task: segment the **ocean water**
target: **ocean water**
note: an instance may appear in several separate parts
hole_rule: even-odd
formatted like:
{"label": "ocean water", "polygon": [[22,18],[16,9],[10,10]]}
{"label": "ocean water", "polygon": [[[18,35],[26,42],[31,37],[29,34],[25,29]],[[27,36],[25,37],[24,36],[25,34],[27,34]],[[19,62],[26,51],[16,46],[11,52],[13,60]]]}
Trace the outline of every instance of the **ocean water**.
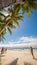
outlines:
{"label": "ocean water", "polygon": [[[26,51],[30,51],[30,48],[6,48],[9,50],[13,50],[17,51],[15,50],[21,51],[22,50]],[[33,48],[34,51],[37,51],[37,48]]]}
{"label": "ocean water", "polygon": [[[17,48],[7,47],[8,50],[13,50],[17,51],[15,50],[21,51],[22,50],[26,51],[30,51],[30,48]],[[33,48],[34,51],[37,51],[37,48]],[[1,49],[1,48],[0,47],[0,49]]]}

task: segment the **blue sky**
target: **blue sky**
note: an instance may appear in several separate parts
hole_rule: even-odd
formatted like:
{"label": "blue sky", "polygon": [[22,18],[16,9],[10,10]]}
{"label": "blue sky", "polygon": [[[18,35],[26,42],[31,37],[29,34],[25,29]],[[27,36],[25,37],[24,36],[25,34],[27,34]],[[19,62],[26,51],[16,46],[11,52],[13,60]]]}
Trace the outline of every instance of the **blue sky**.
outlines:
{"label": "blue sky", "polygon": [[[37,11],[35,10],[34,12],[30,14],[30,18],[29,19],[26,13],[24,15],[23,21],[20,22],[20,28],[17,27],[16,29],[12,30],[12,35],[9,34],[9,33],[5,36],[6,40],[3,42],[6,43],[12,42],[10,43],[16,42],[17,44],[17,41],[21,38],[26,38],[26,37],[31,39],[32,37],[32,39],[37,40]],[[28,40],[27,42],[29,42]],[[35,42],[36,42],[37,41],[35,41]],[[23,42],[22,41],[22,43],[23,43]]]}
{"label": "blue sky", "polygon": [[7,41],[13,39],[11,40],[15,40],[20,37],[24,36],[28,36],[37,37],[37,11],[34,11],[32,15],[32,12],[29,19],[27,15],[28,14],[24,14],[24,16],[23,20],[20,24],[20,28],[17,27],[16,29],[12,30],[12,34],[11,37],[8,33],[6,36],[7,40],[6,38]]}

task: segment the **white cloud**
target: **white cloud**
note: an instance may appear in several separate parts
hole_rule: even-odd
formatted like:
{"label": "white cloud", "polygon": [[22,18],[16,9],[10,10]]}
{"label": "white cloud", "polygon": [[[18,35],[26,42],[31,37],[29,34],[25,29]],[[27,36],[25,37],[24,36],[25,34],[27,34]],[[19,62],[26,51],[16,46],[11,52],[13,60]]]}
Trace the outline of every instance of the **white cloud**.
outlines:
{"label": "white cloud", "polygon": [[10,47],[28,47],[32,46],[33,47],[37,47],[37,38],[33,38],[32,36],[30,37],[21,37],[17,40],[19,41],[12,41],[7,43],[9,44],[4,44],[0,45],[0,46],[4,46],[7,47],[5,46]]}

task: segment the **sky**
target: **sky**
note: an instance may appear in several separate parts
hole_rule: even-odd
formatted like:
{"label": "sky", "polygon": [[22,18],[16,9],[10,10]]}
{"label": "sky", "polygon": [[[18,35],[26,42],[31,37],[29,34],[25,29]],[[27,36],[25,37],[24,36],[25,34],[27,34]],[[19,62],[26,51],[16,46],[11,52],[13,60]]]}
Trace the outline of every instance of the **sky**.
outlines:
{"label": "sky", "polygon": [[23,47],[28,47],[32,46],[33,47],[37,47],[37,11],[35,10],[36,11],[32,11],[34,12],[30,14],[30,18],[29,19],[26,13],[25,12],[23,20],[20,22],[20,27],[18,28],[19,27],[15,27],[17,28],[12,30],[12,35],[10,35],[7,31],[8,34],[5,35],[6,40],[3,41],[5,42],[0,42],[0,47],[2,45],[3,47],[4,45],[7,46],[19,47],[17,46],[21,47],[25,46]]}

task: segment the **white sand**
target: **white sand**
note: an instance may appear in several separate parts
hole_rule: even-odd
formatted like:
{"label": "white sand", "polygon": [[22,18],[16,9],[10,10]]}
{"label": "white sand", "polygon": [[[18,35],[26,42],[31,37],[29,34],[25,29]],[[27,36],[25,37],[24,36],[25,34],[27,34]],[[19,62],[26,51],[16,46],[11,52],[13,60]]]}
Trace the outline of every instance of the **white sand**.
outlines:
{"label": "white sand", "polygon": [[3,56],[2,54],[1,61],[0,63],[3,65],[37,65],[37,51],[34,51],[34,54],[36,59],[33,59],[31,54],[30,51],[26,51],[22,50],[19,51],[15,50],[7,50],[7,54],[6,52]]}

